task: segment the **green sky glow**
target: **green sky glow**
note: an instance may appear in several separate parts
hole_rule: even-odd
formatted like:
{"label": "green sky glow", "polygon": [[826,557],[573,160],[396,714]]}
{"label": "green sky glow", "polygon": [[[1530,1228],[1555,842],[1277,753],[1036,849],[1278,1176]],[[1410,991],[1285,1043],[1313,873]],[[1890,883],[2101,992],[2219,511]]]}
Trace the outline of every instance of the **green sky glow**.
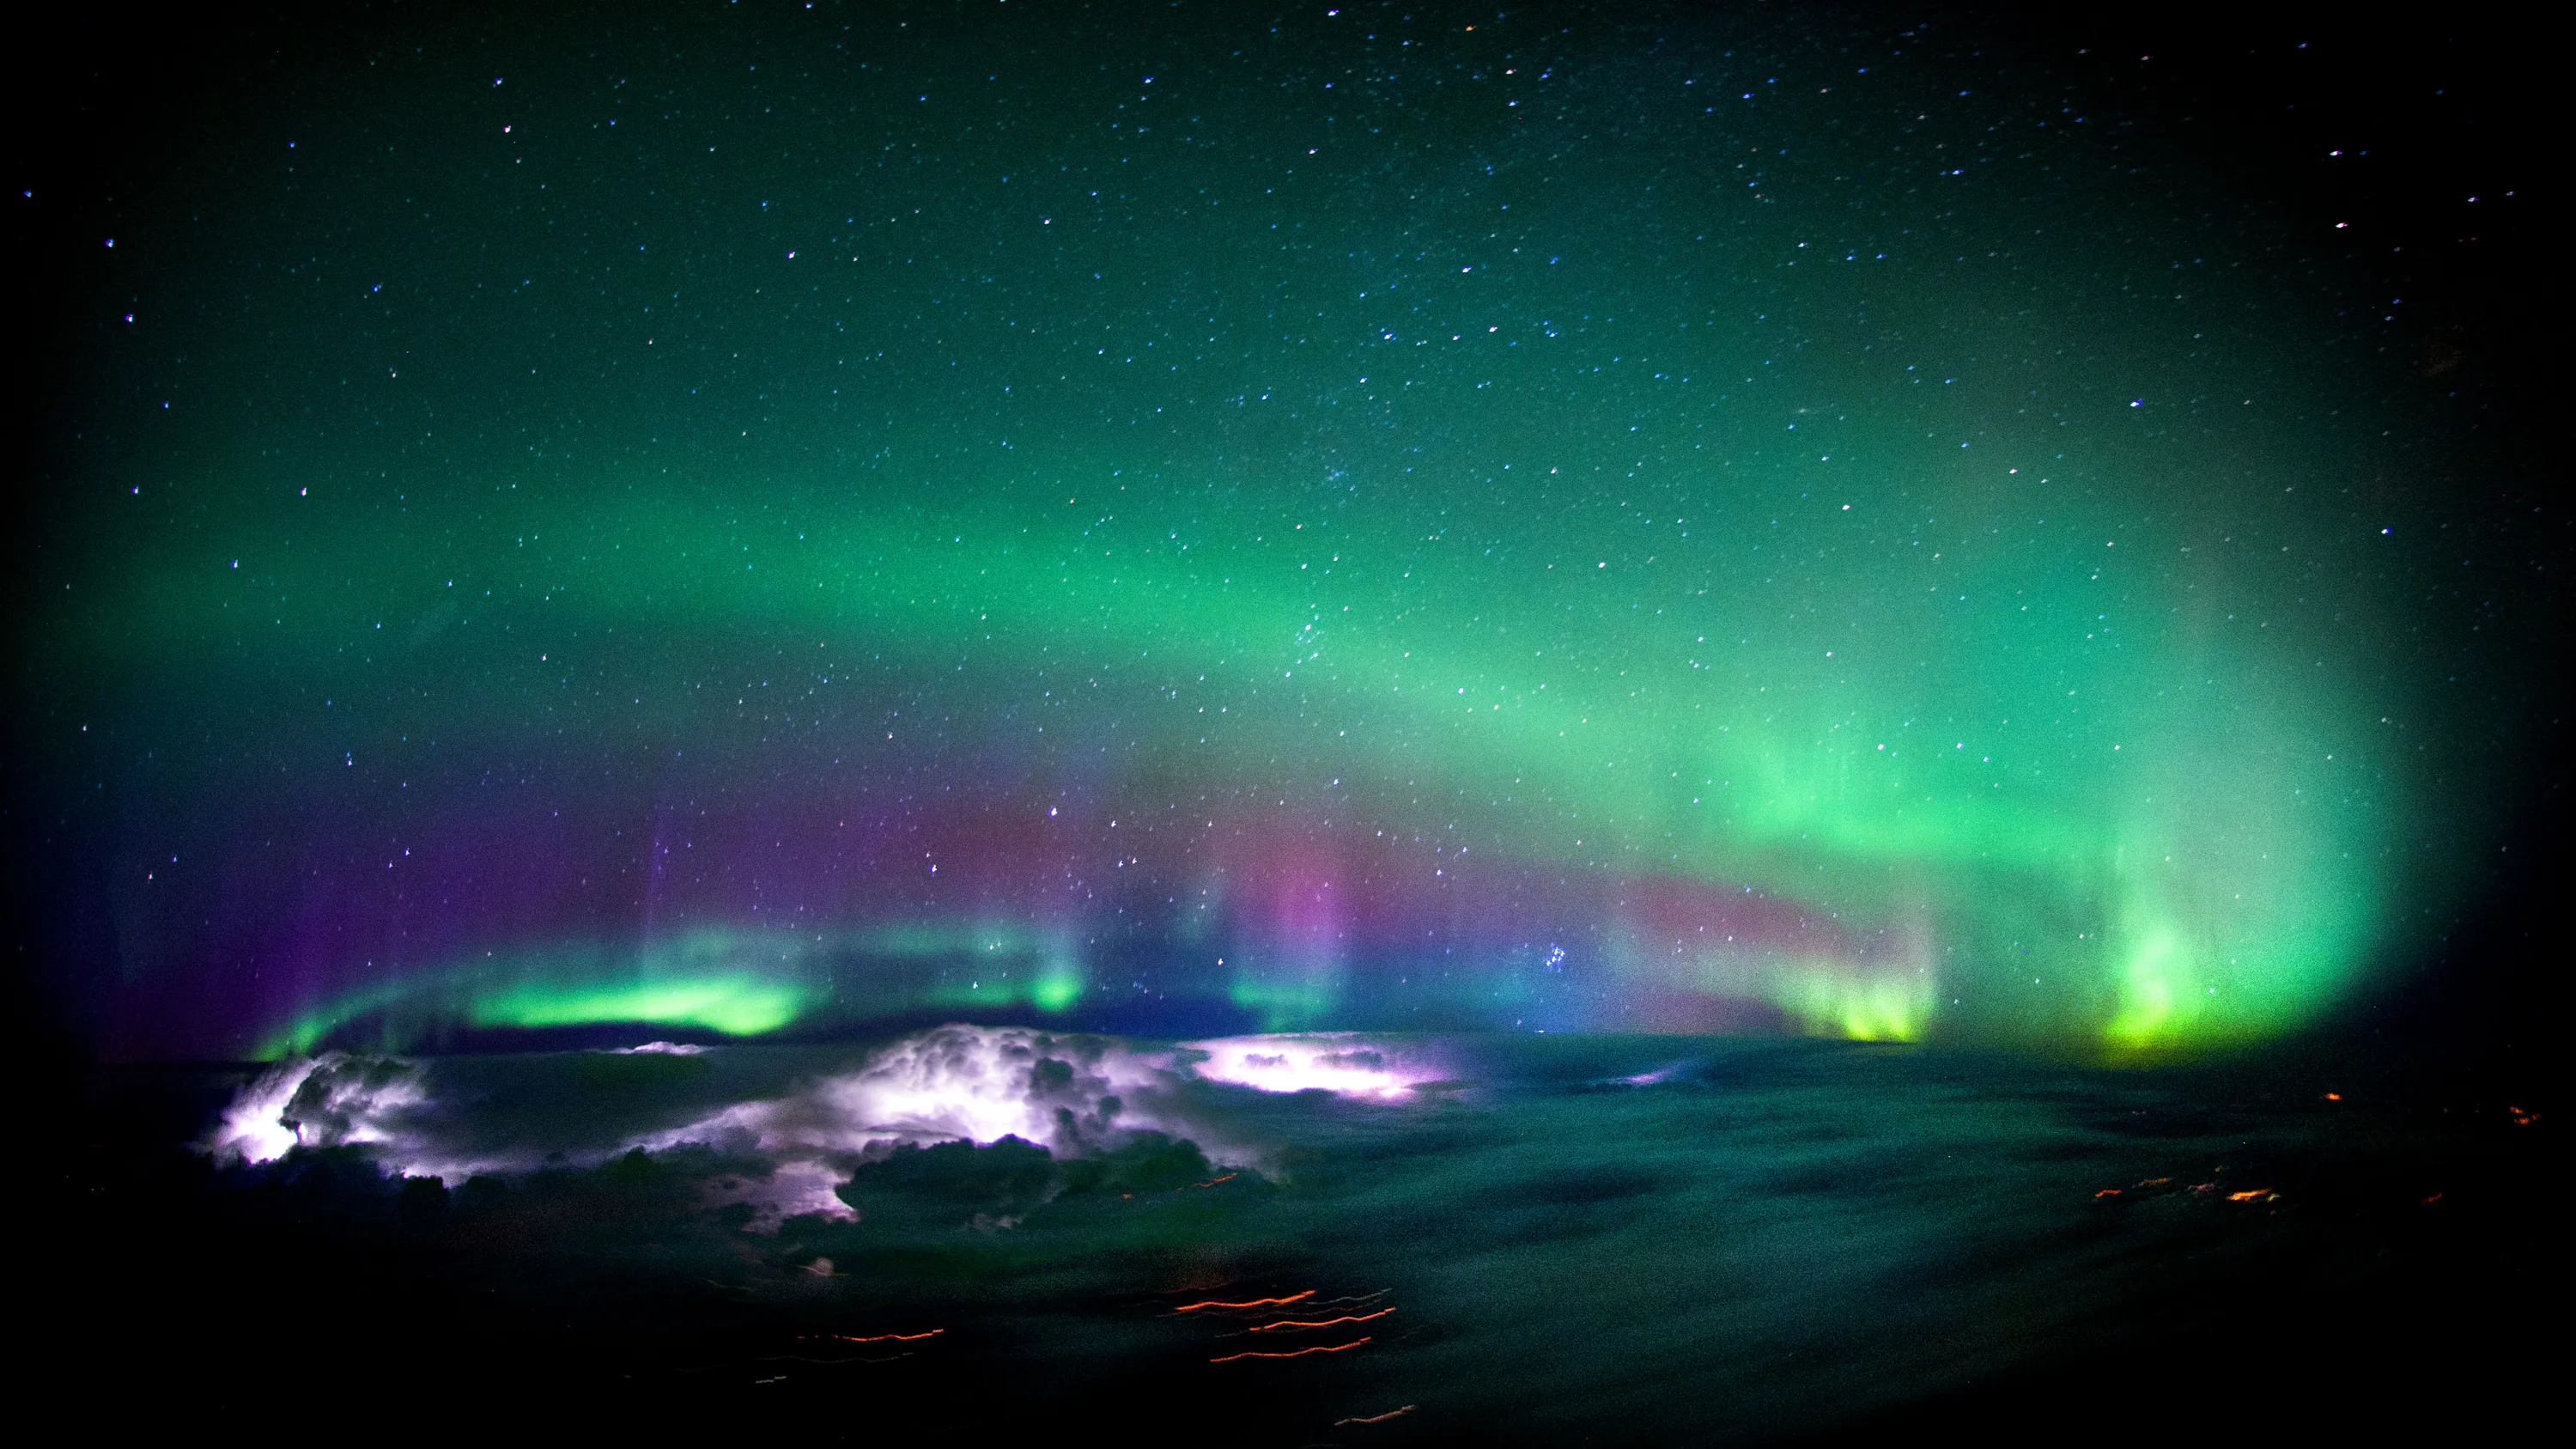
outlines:
{"label": "green sky glow", "polygon": [[[1141,63],[1109,32],[1044,46],[869,28],[721,120],[689,100],[744,68],[622,39],[589,62],[480,63],[473,88],[426,60],[233,146],[266,170],[222,202],[175,195],[117,249],[149,297],[110,360],[99,450],[40,667],[131,712],[135,757],[248,814],[287,812],[388,891],[411,840],[507,811],[524,834],[575,816],[624,863],[600,875],[539,844],[373,948],[300,926],[150,957],[136,972],[253,971],[257,1040],[293,1046],[405,1001],[490,1027],[630,1020],[760,1034],[822,1011],[822,955],[880,962],[889,1011],[1006,1001],[1061,1012],[1134,972],[1050,894],[863,909],[859,887],[745,885],[733,904],[655,915],[672,820],[765,824],[862,796],[879,866],[959,788],[1086,802],[1086,817],[1331,795],[1349,841],[1433,838],[1546,879],[1669,879],[1789,901],[1863,945],[1675,945],[1660,918],[1599,921],[1601,990],[1738,995],[1830,1035],[2017,1039],[2120,1052],[2241,1041],[2293,1026],[2339,998],[2439,883],[2398,863],[2432,814],[2421,777],[2430,673],[2407,631],[2404,472],[2351,391],[2329,298],[2283,282],[2267,225],[2187,168],[1920,62],[1837,81],[1718,32],[1644,60],[1601,38],[1430,31],[1472,86],[1327,91],[1285,39]],[[1277,1026],[1332,1026],[1355,997],[1338,964],[1288,950],[1229,966],[1232,1003]],[[908,959],[970,960],[980,931],[1017,965],[988,984],[904,977]],[[1106,826],[1068,881],[1131,866]],[[1178,902],[1209,861],[1156,857]],[[1534,989],[1492,964],[1493,1000]]]}

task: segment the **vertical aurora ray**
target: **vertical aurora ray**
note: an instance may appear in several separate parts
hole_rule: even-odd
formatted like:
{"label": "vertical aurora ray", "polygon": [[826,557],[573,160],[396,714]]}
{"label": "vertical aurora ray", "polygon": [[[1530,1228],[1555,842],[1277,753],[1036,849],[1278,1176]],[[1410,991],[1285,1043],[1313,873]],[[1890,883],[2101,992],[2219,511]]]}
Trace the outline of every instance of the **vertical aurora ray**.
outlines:
{"label": "vertical aurora ray", "polygon": [[[2331,406],[2349,381],[2328,305],[2283,291],[2262,222],[2216,223],[2172,198],[2211,189],[2171,155],[2115,175],[2105,141],[1914,58],[1829,80],[1816,59],[1711,30],[1663,52],[1422,21],[1416,79],[1374,38],[1135,37],[990,26],[934,40],[878,25],[793,79],[762,79],[763,122],[633,101],[751,84],[631,36],[578,63],[531,36],[476,90],[426,60],[309,116],[286,172],[214,209],[210,242],[183,257],[175,196],[127,241],[152,327],[106,345],[94,483],[63,532],[78,565],[38,635],[43,697],[94,703],[95,733],[57,740],[61,779],[100,778],[117,972],[101,1009],[119,1051],[219,1054],[623,1019],[740,1035],[980,1013],[1180,1031],[1435,1026],[1796,1030],[1869,1039],[1988,1038],[2125,1054],[2251,1040],[2337,1001],[2443,884],[2398,867],[2400,845],[2477,817],[2426,799],[2422,659],[2388,651],[2417,561],[2393,458]],[[1354,95],[1308,74],[1315,44],[1391,69]],[[267,330],[215,321],[211,298],[239,293]]]}

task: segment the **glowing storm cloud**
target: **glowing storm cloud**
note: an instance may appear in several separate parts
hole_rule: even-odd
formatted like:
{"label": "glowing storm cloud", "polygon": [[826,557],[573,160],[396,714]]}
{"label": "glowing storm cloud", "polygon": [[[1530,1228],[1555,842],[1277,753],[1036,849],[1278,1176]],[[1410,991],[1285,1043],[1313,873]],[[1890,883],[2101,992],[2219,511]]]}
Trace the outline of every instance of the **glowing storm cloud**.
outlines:
{"label": "glowing storm cloud", "polygon": [[1241,1085],[1267,1092],[1323,1091],[1359,1099],[1399,1100],[1409,1097],[1415,1087],[1445,1077],[1438,1068],[1420,1060],[1406,1060],[1406,1044],[1370,1040],[1354,1034],[1253,1036],[1186,1043],[1185,1050],[1206,1056],[1189,1064],[1190,1073],[1203,1079]]}
{"label": "glowing storm cloud", "polygon": [[[577,1141],[492,1138],[473,1125],[473,1113],[441,1100],[441,1082],[456,1066],[336,1052],[278,1063],[238,1091],[201,1147],[221,1163],[268,1164],[297,1149],[357,1148],[394,1173],[454,1180],[479,1172],[526,1172],[550,1163],[595,1164],[636,1149],[659,1153],[692,1146],[753,1155],[765,1169],[750,1180],[728,1179],[727,1200],[756,1203],[766,1221],[799,1213],[850,1216],[836,1192],[855,1166],[899,1146],[1020,1139],[1062,1156],[1087,1156],[1153,1133],[1189,1138],[1223,1160],[1250,1165],[1266,1156],[1259,1146],[1235,1142],[1193,1082],[1231,1083],[1271,1093],[1322,1090],[1357,1100],[1400,1101],[1438,1075],[1407,1046],[1346,1035],[1236,1038],[1162,1051],[1112,1038],[954,1025],[914,1034],[872,1053],[852,1070],[817,1074],[781,1094],[679,1110],[681,1119],[657,1125],[601,1123]],[[657,1041],[605,1055],[688,1060],[707,1057],[706,1048]],[[444,1091],[470,1103],[481,1091],[451,1082]]]}

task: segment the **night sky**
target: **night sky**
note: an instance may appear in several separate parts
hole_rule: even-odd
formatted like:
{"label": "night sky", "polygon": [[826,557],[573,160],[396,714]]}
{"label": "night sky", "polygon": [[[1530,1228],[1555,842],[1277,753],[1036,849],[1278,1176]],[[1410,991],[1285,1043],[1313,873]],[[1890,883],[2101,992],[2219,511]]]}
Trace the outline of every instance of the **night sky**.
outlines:
{"label": "night sky", "polygon": [[2565,516],[2512,445],[2513,352],[2482,335],[2515,273],[2478,247],[2532,234],[2532,173],[2445,108],[2443,75],[2365,107],[2368,73],[2270,32],[2166,62],[2119,36],[1881,8],[1307,6],[747,5],[521,12],[364,8],[197,36],[92,76],[7,203],[46,259],[27,305],[63,338],[21,510],[11,830],[39,999],[108,1057],[216,1059],[627,1023],[718,1038],[964,1018],[1164,1034],[1315,1029],[1748,1031],[2035,1046],[2118,1059],[2263,1039],[2385,995],[2436,956],[2529,827],[2563,659],[2551,620]]}

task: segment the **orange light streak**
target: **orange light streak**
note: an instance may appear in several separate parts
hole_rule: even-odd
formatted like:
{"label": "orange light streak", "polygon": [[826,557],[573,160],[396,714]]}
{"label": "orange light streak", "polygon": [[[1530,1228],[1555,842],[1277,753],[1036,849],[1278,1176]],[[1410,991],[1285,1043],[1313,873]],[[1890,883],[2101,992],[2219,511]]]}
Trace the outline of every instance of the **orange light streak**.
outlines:
{"label": "orange light streak", "polygon": [[2096,1191],[2096,1199],[2112,1196],[2120,1195],[2123,1190],[2116,1188],[2109,1188]]}
{"label": "orange light streak", "polygon": [[1419,1406],[1409,1404],[1392,1411],[1374,1416],[1361,1416],[1349,1417],[1335,1421],[1333,1427],[1337,1428],[1345,1425],[1382,1423],[1413,1411]]}
{"label": "orange light streak", "polygon": [[1185,1313],[1209,1308],[1236,1309],[1291,1304],[1312,1297],[1317,1290],[1306,1290],[1295,1295],[1238,1302],[1205,1301],[1177,1307],[1173,1311],[1177,1313]]}
{"label": "orange light streak", "polygon": [[2244,1202],[2258,1200],[2270,1200],[2278,1197],[2277,1192],[2264,1189],[2251,1189],[2227,1194],[2227,1200],[2234,1202]]}
{"label": "orange light streak", "polygon": [[1226,1181],[1232,1180],[1240,1174],[1233,1172],[1229,1172],[1209,1181],[1190,1184],[1191,1187],[1200,1188],[1211,1188]]}
{"label": "orange light streak", "polygon": [[868,1343],[884,1341],[918,1341],[944,1333],[944,1329],[935,1328],[924,1332],[907,1334],[897,1333],[869,1336],[858,1336],[835,1334],[818,1336],[827,1338],[855,1343]]}
{"label": "orange light streak", "polygon": [[1213,1364],[1248,1358],[1286,1359],[1322,1353],[1337,1353],[1358,1347],[1373,1340],[1370,1336],[1344,1344],[1324,1346],[1313,1346],[1292,1351],[1247,1351],[1208,1360]]}
{"label": "orange light streak", "polygon": [[1390,1315],[1397,1310],[1391,1307],[1372,1313],[1346,1316],[1317,1321],[1280,1321],[1253,1327],[1249,1331],[1258,1332],[1282,1329],[1311,1329],[1350,1323],[1364,1322]]}

